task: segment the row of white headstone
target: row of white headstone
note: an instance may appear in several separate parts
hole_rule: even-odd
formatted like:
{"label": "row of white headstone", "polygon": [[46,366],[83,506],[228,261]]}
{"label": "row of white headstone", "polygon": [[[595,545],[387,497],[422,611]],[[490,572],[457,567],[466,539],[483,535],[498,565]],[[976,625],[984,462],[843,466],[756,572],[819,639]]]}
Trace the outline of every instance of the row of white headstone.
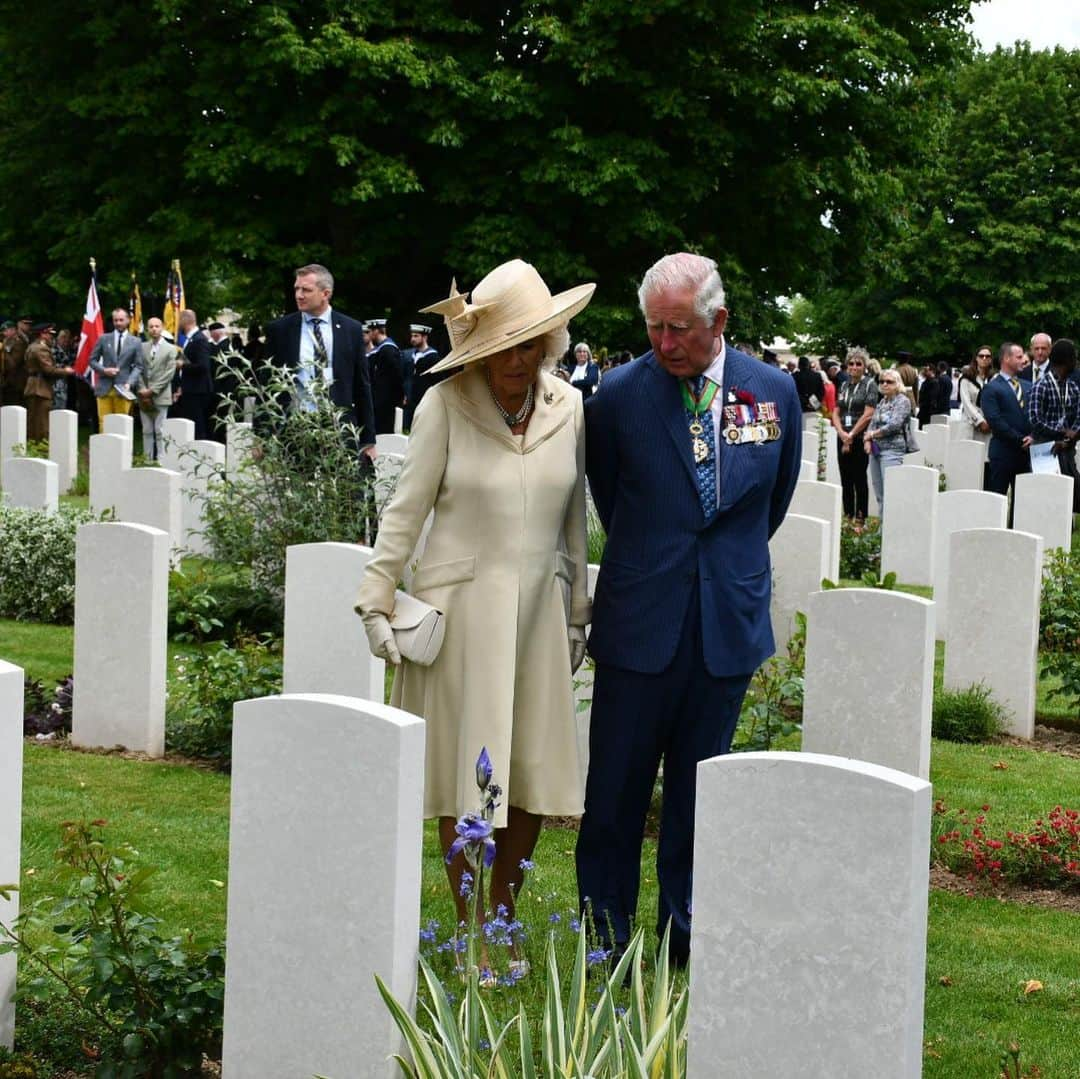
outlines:
{"label": "row of white headstone", "polygon": [[[696,877],[688,1052],[690,1077],[713,1076],[719,1058],[735,1073],[758,1075],[872,1075],[909,1079],[920,1074],[931,800],[927,781],[874,763],[810,753],[741,754],[703,762],[699,769],[695,847]],[[293,1079],[301,1075],[386,1076],[396,1073],[387,1058],[403,1046],[374,986],[376,972],[407,1007],[414,1003],[420,906],[424,724],[417,718],[379,703],[329,694],[290,694],[238,703],[234,715],[223,1073],[229,1079]],[[0,663],[0,879],[18,880],[21,770],[22,671]],[[11,1044],[15,958],[0,956],[0,1043]],[[18,908],[0,905],[0,919],[10,920]]]}

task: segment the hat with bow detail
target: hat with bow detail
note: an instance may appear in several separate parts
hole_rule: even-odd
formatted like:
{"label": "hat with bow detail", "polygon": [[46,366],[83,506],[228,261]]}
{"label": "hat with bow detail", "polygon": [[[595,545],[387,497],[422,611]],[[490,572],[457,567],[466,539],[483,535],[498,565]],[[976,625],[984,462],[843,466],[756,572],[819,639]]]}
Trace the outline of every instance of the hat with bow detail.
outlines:
{"label": "hat with bow detail", "polygon": [[421,313],[436,313],[444,316],[451,345],[451,352],[431,368],[430,373],[440,372],[479,360],[537,337],[565,324],[588,304],[595,290],[595,284],[584,284],[552,296],[549,289],[533,266],[518,258],[496,267],[475,286],[468,300],[465,294],[459,293],[455,281],[446,299],[423,309]]}

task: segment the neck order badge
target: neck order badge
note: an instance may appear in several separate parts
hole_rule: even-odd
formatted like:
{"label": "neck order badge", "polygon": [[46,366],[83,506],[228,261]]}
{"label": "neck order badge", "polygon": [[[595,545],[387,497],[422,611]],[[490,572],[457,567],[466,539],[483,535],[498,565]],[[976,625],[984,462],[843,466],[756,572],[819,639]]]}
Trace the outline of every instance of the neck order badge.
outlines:
{"label": "neck order badge", "polygon": [[695,463],[700,464],[709,459],[711,452],[710,444],[713,424],[708,423],[708,441],[701,436],[707,432],[702,423],[702,415],[708,413],[718,388],[715,383],[701,376],[697,376],[693,390],[688,380],[683,380],[680,385],[684,405],[690,417],[689,430],[692,437],[692,447]]}

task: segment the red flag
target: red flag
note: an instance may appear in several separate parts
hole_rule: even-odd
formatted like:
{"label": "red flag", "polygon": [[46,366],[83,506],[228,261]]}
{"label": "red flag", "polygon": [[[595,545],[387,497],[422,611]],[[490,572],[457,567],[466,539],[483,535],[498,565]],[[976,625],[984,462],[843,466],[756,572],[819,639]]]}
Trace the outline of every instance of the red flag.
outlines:
{"label": "red flag", "polygon": [[84,376],[89,366],[89,358],[96,342],[103,332],[103,321],[96,286],[96,275],[92,272],[82,324],[80,339],[74,367],[77,375]]}

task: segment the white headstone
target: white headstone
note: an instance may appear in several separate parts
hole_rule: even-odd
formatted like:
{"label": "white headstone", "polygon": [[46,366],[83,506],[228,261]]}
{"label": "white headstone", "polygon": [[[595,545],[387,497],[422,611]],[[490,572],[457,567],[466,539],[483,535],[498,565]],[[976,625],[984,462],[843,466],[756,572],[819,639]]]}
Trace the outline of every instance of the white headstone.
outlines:
{"label": "white headstone", "polygon": [[1072,538],[1073,479],[1068,476],[1044,474],[1023,474],[1016,477],[1014,489],[1013,528],[1043,537],[1045,554],[1057,548],[1069,551]]}
{"label": "white headstone", "polygon": [[116,508],[123,474],[131,469],[132,441],[119,435],[100,434],[89,436],[89,507],[92,513],[99,514],[107,510]]}
{"label": "white headstone", "polygon": [[374,498],[377,511],[380,515],[394,493],[400,473],[404,463],[404,456],[399,454],[380,451],[374,462]]}
{"label": "white headstone", "polygon": [[4,500],[13,506],[41,510],[50,513],[56,513],[58,505],[58,467],[53,461],[35,458],[11,457],[4,463]]}
{"label": "white headstone", "polygon": [[886,469],[884,473],[885,497],[890,507],[890,515],[882,520],[881,573],[895,572],[900,583],[925,586],[933,585],[934,534],[938,504],[938,470],[910,464],[905,463],[904,467]]}
{"label": "white headstone", "polygon": [[971,429],[970,422],[962,418],[962,416],[950,415],[948,421],[949,439],[954,442],[969,437],[968,433]]}
{"label": "white headstone", "polygon": [[203,532],[204,527],[206,498],[211,487],[223,477],[226,453],[226,446],[214,440],[194,440],[187,445],[186,452],[180,454],[178,463],[181,476],[181,526],[182,546],[191,554],[204,556],[210,554],[210,549]]}
{"label": "white headstone", "polygon": [[226,474],[228,479],[234,479],[251,459],[254,435],[251,422],[228,424],[226,430]]}
{"label": "white headstone", "polygon": [[945,423],[932,423],[921,429],[918,434],[919,445],[922,452],[923,463],[948,473],[948,466],[949,435],[946,417],[940,417]]}
{"label": "white headstone", "polygon": [[[20,881],[24,676],[23,669],[0,660],[0,885],[18,885]],[[16,987],[16,954],[0,955],[0,1047],[12,1049],[14,1036],[15,1006],[12,997]],[[0,922],[8,926],[13,924],[19,913],[18,892],[13,892],[8,900],[0,899]]]}
{"label": "white headstone", "polygon": [[927,778],[929,771],[934,661],[934,606],[930,601],[896,591],[855,588],[814,592],[808,600],[802,746],[805,751],[855,758]]}
{"label": "white headstone", "polygon": [[840,570],[840,540],[843,511],[841,486],[828,483],[820,483],[806,484],[800,481],[796,486],[788,512],[824,519],[830,526],[830,545],[828,571],[825,575],[835,582],[839,580]]}
{"label": "white headstone", "polygon": [[692,946],[687,1048],[688,1079],[714,1079],[718,1075],[784,1079],[843,1076],[852,1079],[916,1079],[921,1075],[931,808],[931,786],[923,780],[869,763],[817,755],[768,752],[732,754],[700,763],[697,781]]}
{"label": "white headstone", "polygon": [[948,600],[950,588],[950,536],[957,530],[975,528],[1006,528],[1008,502],[1005,496],[985,491],[961,491],[944,491],[939,494],[934,537],[934,598],[936,606],[935,629],[937,639],[946,640],[948,630]]}
{"label": "white headstone", "polygon": [[394,432],[396,434],[403,434],[404,420],[404,410],[399,407],[395,407]]}
{"label": "white headstone", "polygon": [[841,485],[837,442],[834,430],[829,429],[825,434],[826,457],[825,481],[831,484]]}
{"label": "white headstone", "polygon": [[384,705],[328,695],[291,695],[240,702],[235,706],[231,790],[227,963],[224,1012],[223,1075],[229,1079],[296,1079],[318,1074],[334,1077],[387,1077],[400,1073],[386,1058],[401,1049],[400,1037],[373,979],[377,972],[404,1007],[411,1010],[415,992],[420,904],[425,732],[421,719]]}
{"label": "white headstone", "polygon": [[76,578],[74,644],[73,744],[80,746],[123,746],[156,757],[164,753],[169,536],[166,532],[134,523],[94,523],[81,526],[76,535]]}
{"label": "white headstone", "polygon": [[380,434],[376,436],[376,449],[378,454],[392,454],[404,456],[408,448],[408,436],[398,433],[393,434]]}
{"label": "white headstone", "polygon": [[1034,732],[1043,542],[1040,536],[1002,528],[955,530],[950,540],[950,630],[946,641],[943,682],[947,688],[963,689],[982,682],[1009,714],[1008,733],[1030,739]]}
{"label": "white headstone", "polygon": [[26,410],[23,406],[10,405],[0,407],[0,487],[4,486],[3,473],[4,462],[13,456],[13,446],[26,446]]}
{"label": "white headstone", "polygon": [[770,615],[777,652],[782,654],[796,629],[796,612],[806,613],[810,593],[820,591],[823,578],[837,579],[831,568],[832,525],[821,518],[789,512],[768,542],[772,567],[772,589],[770,603]]}
{"label": "white headstone", "polygon": [[801,482],[816,482],[818,470],[817,462],[804,459],[800,461],[798,481]]}
{"label": "white headstone", "polygon": [[49,458],[58,466],[58,494],[66,494],[70,490],[78,472],[78,412],[66,409],[57,409],[49,412]]}
{"label": "white headstone", "polygon": [[195,426],[192,420],[173,417],[164,419],[162,427],[162,443],[157,460],[161,467],[174,471],[181,471],[181,459],[184,450],[195,438]]}
{"label": "white headstone", "polygon": [[131,414],[113,413],[105,415],[101,429],[101,433],[118,435],[130,439],[134,438],[134,422]]}
{"label": "white headstone", "polygon": [[246,424],[251,425],[254,419],[255,405],[255,396],[249,395],[243,398],[243,420]]}
{"label": "white headstone", "polygon": [[816,445],[816,438],[809,437],[819,431],[819,424],[820,416],[816,413],[803,413],[804,446],[811,444]]}
{"label": "white headstone", "polygon": [[117,520],[128,523],[141,524],[166,532],[170,539],[170,558],[177,563],[182,545],[181,518],[181,473],[158,467],[128,469],[120,477],[115,506]]}
{"label": "white headstone", "polygon": [[984,478],[984,465],[986,454],[986,444],[980,441],[956,439],[950,442],[948,453],[947,490],[983,490]]}
{"label": "white headstone", "polygon": [[284,621],[283,691],[287,693],[333,693],[382,703],[384,699],[385,662],[371,654],[361,621],[354,608],[355,595],[372,551],[364,546],[335,542],[298,544],[287,548]]}

